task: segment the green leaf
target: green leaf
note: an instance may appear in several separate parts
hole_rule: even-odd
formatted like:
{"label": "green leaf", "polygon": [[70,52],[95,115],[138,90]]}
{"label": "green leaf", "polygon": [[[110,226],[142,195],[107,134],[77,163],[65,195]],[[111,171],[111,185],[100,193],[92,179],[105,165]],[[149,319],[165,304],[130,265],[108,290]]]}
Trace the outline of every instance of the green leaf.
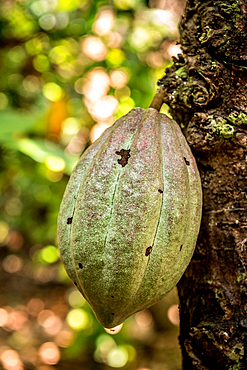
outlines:
{"label": "green leaf", "polygon": [[37,120],[37,117],[32,115],[29,113],[24,113],[20,111],[16,111],[8,109],[0,112],[0,129],[1,133],[0,138],[0,143],[4,143],[7,141],[12,140],[24,133],[25,133],[31,130],[34,126]]}
{"label": "green leaf", "polygon": [[78,157],[70,156],[65,154],[63,149],[58,146],[57,144],[39,139],[24,138],[15,141],[11,146],[16,149],[30,157],[37,162],[46,164],[48,168],[54,171],[62,171],[67,174],[70,175],[74,167],[78,160]]}

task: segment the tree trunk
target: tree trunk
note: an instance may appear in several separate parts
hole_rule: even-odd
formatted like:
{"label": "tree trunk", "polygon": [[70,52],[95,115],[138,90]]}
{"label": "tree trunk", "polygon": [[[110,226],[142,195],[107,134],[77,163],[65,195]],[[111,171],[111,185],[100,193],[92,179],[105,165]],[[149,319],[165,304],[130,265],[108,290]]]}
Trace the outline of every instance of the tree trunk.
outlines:
{"label": "tree trunk", "polygon": [[180,317],[181,321],[180,342],[182,349],[184,369],[247,369],[247,198],[247,173],[246,169],[247,153],[247,19],[247,1],[239,0],[234,1],[222,0],[210,1],[188,0],[180,28],[180,41],[183,53],[174,59],[174,65],[166,71],[166,75],[158,82],[165,93],[164,102],[169,105],[171,114],[181,126],[197,161],[202,181],[204,202],[201,229],[193,258],[178,286],[180,302]]}

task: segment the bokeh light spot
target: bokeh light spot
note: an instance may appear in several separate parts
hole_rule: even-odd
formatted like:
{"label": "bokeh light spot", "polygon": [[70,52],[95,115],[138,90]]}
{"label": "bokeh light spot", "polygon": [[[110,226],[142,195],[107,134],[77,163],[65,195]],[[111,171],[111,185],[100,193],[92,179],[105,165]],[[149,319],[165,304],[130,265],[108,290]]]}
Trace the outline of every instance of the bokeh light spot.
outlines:
{"label": "bokeh light spot", "polygon": [[147,327],[151,325],[153,321],[153,317],[149,310],[142,310],[144,311],[137,312],[135,315],[135,319],[137,323],[140,327]]}
{"label": "bokeh light spot", "polygon": [[16,311],[11,308],[9,308],[8,316],[8,320],[7,321],[4,325],[4,328],[6,328],[9,330],[19,330],[28,322],[28,318],[26,312],[22,311]]}
{"label": "bokeh light spot", "polygon": [[118,346],[118,347],[112,350],[108,353],[107,360],[107,364],[112,367],[117,368],[119,368],[125,366],[128,361],[128,353],[124,347]]}
{"label": "bokeh light spot", "polygon": [[46,84],[45,84],[43,88],[43,93],[46,98],[51,101],[55,102],[59,100],[63,97],[64,93],[61,87],[55,83],[51,82],[50,82]]}
{"label": "bokeh light spot", "polygon": [[58,29],[62,29],[66,28],[69,23],[69,16],[68,14],[64,12],[61,12],[56,14],[56,28]]}
{"label": "bokeh light spot", "polygon": [[55,337],[54,339],[57,345],[60,347],[66,348],[71,346],[74,340],[74,334],[72,331],[68,330],[61,330]]}
{"label": "bokeh light spot", "polygon": [[36,92],[39,88],[40,82],[38,77],[32,75],[28,75],[23,81],[23,85],[26,91],[28,91],[32,93]]}
{"label": "bokeh light spot", "polygon": [[5,209],[8,214],[12,216],[18,216],[22,213],[23,205],[23,204],[19,198],[13,197],[9,199],[8,199],[5,205]]}
{"label": "bokeh light spot", "polygon": [[15,273],[21,270],[23,263],[22,259],[15,255],[9,255],[3,260],[2,265],[5,271],[11,273]]}
{"label": "bokeh light spot", "polygon": [[20,63],[25,59],[26,55],[25,49],[21,46],[15,46],[8,52],[8,56],[11,61],[15,63]]}
{"label": "bokeh light spot", "polygon": [[95,61],[103,61],[105,58],[107,54],[107,49],[105,45],[101,39],[97,37],[93,36],[87,36],[84,40],[82,45],[82,49],[85,55],[89,57],[91,59]]}
{"label": "bokeh light spot", "polygon": [[47,169],[46,176],[48,180],[52,182],[56,182],[60,181],[63,176],[63,172],[54,172],[53,170]]}
{"label": "bokeh light spot", "polygon": [[19,232],[14,230],[10,232],[7,238],[6,243],[8,247],[11,251],[17,251],[21,249],[24,243],[24,238],[22,234]]}
{"label": "bokeh light spot", "polygon": [[70,56],[68,49],[63,45],[59,45],[59,46],[54,47],[49,54],[50,58],[52,63],[60,65],[58,64],[65,62],[67,57]]}
{"label": "bokeh light spot", "polygon": [[179,326],[179,310],[178,305],[172,305],[168,310],[167,315],[172,324],[176,325],[174,326]]}
{"label": "bokeh light spot", "polygon": [[63,123],[62,128],[63,134],[71,135],[75,135],[78,132],[79,128],[78,120],[77,119],[73,117],[68,117]]}
{"label": "bokeh light spot", "polygon": [[98,122],[100,123],[95,124],[92,129],[90,133],[90,139],[92,143],[98,139],[101,135],[109,126],[108,124],[103,122]]}
{"label": "bokeh light spot", "polygon": [[[100,99],[105,96],[108,92],[110,88],[110,79],[108,75],[104,69],[100,68],[96,68],[92,70],[87,74],[87,76],[86,81],[82,89],[82,93],[85,95],[86,101],[86,105],[89,106],[92,103]],[[87,104],[88,101],[90,104]]]}
{"label": "bokeh light spot", "polygon": [[68,300],[70,305],[75,308],[83,306],[85,304],[85,300],[81,293],[77,290],[73,290],[69,295]]}
{"label": "bokeh light spot", "polygon": [[117,66],[122,64],[126,57],[124,52],[122,50],[118,49],[111,49],[108,53],[106,60],[111,64],[115,66],[115,65]]}
{"label": "bokeh light spot", "polygon": [[136,356],[136,352],[135,348],[131,345],[129,344],[127,344],[123,346],[127,351],[128,353],[128,361],[132,361],[134,360]]}
{"label": "bokeh light spot", "polygon": [[124,97],[121,97],[119,106],[117,114],[117,118],[118,118],[124,115],[129,112],[129,111],[135,107],[135,103],[133,99],[132,98],[123,96]]}
{"label": "bokeh light spot", "polygon": [[139,0],[114,0],[114,4],[120,9],[124,10],[135,9],[138,4],[139,4]]}
{"label": "bokeh light spot", "polygon": [[156,9],[155,11],[154,9],[155,19],[157,23],[158,24],[163,26],[166,25],[172,30],[177,30],[177,26],[175,22],[174,21],[174,14],[171,12],[167,10],[160,9]]}
{"label": "bokeh light spot", "polygon": [[174,56],[176,57],[177,55],[182,53],[182,51],[180,45],[172,44],[167,48],[167,52],[171,58],[172,57]]}
{"label": "bokeh light spot", "polygon": [[116,343],[114,339],[109,335],[105,334],[100,334],[96,340],[96,347],[98,348],[102,355],[106,354],[111,350],[116,348]]}
{"label": "bokeh light spot", "polygon": [[164,61],[162,55],[159,51],[155,51],[157,52],[150,52],[147,57],[146,60],[147,64],[151,67],[154,68],[158,68],[164,65]]}
{"label": "bokeh light spot", "polygon": [[0,326],[2,326],[7,323],[8,319],[8,313],[4,308],[0,308]]}
{"label": "bokeh light spot", "polygon": [[39,350],[39,355],[41,360],[46,364],[53,365],[57,364],[60,359],[60,352],[57,346],[54,342],[47,342],[43,344],[42,344]]}
{"label": "bokeh light spot", "polygon": [[116,112],[119,103],[115,97],[111,95],[108,95],[100,99],[92,105],[88,107],[88,109],[90,113],[95,120],[107,120]]}
{"label": "bokeh light spot", "polygon": [[67,321],[70,327],[75,330],[81,330],[87,328],[90,323],[90,320],[88,315],[83,309],[77,308],[79,309],[74,309],[69,312],[67,316]]}
{"label": "bokeh light spot", "polygon": [[83,86],[85,83],[85,79],[81,78],[77,79],[74,85],[74,87],[75,91],[79,94],[82,94],[83,92]]}
{"label": "bokeh light spot", "polygon": [[37,298],[33,298],[28,302],[27,307],[29,314],[33,316],[37,316],[40,312],[44,310],[44,303],[41,299]]}
{"label": "bokeh light spot", "polygon": [[33,60],[33,65],[36,70],[41,73],[49,70],[50,66],[50,64],[49,60],[46,55],[40,54],[36,56],[35,56]]}
{"label": "bokeh light spot", "polygon": [[84,34],[85,30],[86,30],[87,24],[85,20],[81,18],[77,18],[77,19],[72,20],[69,25],[69,28],[72,34],[75,35],[80,35]]}
{"label": "bokeh light spot", "polygon": [[[40,16],[45,13],[49,11],[53,10],[53,9],[49,7],[49,3],[48,1],[33,1],[30,6],[30,10],[37,16]],[[50,2],[51,4],[52,2],[52,1]]]}
{"label": "bokeh light spot", "polygon": [[88,1],[89,0],[58,0],[57,3],[57,10],[62,10],[70,12],[77,9],[78,7],[82,7],[85,6]]}
{"label": "bokeh light spot", "polygon": [[63,324],[61,319],[56,315],[50,315],[43,323],[43,328],[46,333],[52,336],[56,335],[61,329]]}
{"label": "bokeh light spot", "polygon": [[45,262],[50,264],[55,262],[59,259],[59,255],[58,250],[55,246],[47,246],[43,248],[42,248],[40,252],[39,253],[41,259]]}
{"label": "bokeh light spot", "polygon": [[14,350],[6,350],[1,353],[0,359],[5,370],[23,370],[23,364],[19,357],[18,352]]}
{"label": "bokeh light spot", "polygon": [[39,325],[43,326],[45,322],[47,319],[48,318],[54,315],[53,311],[46,309],[41,311],[40,311],[37,318],[37,321]]}
{"label": "bokeh light spot", "polygon": [[130,42],[133,47],[138,51],[142,51],[142,52],[146,51],[149,47],[149,35],[148,30],[142,27],[136,27],[136,28],[132,34],[130,36]]}
{"label": "bokeh light spot", "polygon": [[5,94],[1,92],[0,93],[0,110],[1,110],[5,109],[8,105],[9,100],[6,94]]}
{"label": "bokeh light spot", "polygon": [[47,31],[49,31],[53,29],[55,27],[56,23],[56,18],[53,14],[45,13],[47,14],[43,14],[39,19],[39,21],[40,27]]}
{"label": "bokeh light spot", "polygon": [[3,221],[0,221],[0,244],[2,244],[5,240],[8,235],[9,231],[9,227],[7,223]]}
{"label": "bokeh light spot", "polygon": [[112,87],[117,89],[121,89],[122,88],[127,84],[128,80],[128,74],[123,70],[114,70],[110,72],[110,82]]}
{"label": "bokeh light spot", "polygon": [[100,36],[107,35],[112,28],[114,23],[114,15],[112,9],[108,7],[109,8],[104,8],[100,10],[97,16],[96,20],[93,25],[93,31]]}
{"label": "bokeh light spot", "polygon": [[52,170],[50,171],[58,172],[63,171],[66,165],[65,161],[61,158],[55,156],[49,155],[51,156],[47,156],[45,163],[48,169]]}

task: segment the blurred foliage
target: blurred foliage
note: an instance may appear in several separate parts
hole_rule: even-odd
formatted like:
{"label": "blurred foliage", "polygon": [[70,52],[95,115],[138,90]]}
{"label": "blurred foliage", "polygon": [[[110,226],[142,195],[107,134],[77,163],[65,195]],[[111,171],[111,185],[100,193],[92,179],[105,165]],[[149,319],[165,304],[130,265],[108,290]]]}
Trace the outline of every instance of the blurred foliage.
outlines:
{"label": "blurred foliage", "polygon": [[148,107],[156,90],[157,79],[162,77],[165,69],[171,62],[171,55],[180,51],[176,43],[177,35],[177,23],[182,12],[177,1],[162,2],[171,6],[161,9],[150,9],[144,0],[115,0],[111,1],[71,0],[28,0],[20,1],[2,0],[0,4],[0,142],[0,254],[1,258],[0,271],[1,280],[0,303],[0,361],[3,369],[70,369],[73,364],[88,369],[109,369],[114,368],[133,369],[180,369],[180,358],[177,341],[177,300],[175,291],[153,309],[139,313],[127,320],[120,332],[114,336],[104,330],[96,320],[88,305],[71,284],[59,259],[56,244],[56,224],[59,207],[69,175],[82,152],[116,119],[136,106]]}

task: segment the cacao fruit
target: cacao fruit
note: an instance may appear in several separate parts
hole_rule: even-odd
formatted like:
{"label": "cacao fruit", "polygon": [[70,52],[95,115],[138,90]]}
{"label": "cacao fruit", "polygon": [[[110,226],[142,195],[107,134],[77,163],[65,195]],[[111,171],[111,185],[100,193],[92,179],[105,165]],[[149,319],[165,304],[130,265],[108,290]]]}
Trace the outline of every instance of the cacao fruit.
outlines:
{"label": "cacao fruit", "polygon": [[90,305],[100,323],[106,328],[111,328],[120,324],[128,317],[136,312],[149,307],[165,296],[178,282],[191,259],[198,235],[201,217],[202,197],[200,179],[195,160],[185,139],[177,123],[154,109],[134,108],[103,133],[101,137],[85,151],[71,176],[62,201],[58,219],[58,242],[61,258],[69,276]]}

